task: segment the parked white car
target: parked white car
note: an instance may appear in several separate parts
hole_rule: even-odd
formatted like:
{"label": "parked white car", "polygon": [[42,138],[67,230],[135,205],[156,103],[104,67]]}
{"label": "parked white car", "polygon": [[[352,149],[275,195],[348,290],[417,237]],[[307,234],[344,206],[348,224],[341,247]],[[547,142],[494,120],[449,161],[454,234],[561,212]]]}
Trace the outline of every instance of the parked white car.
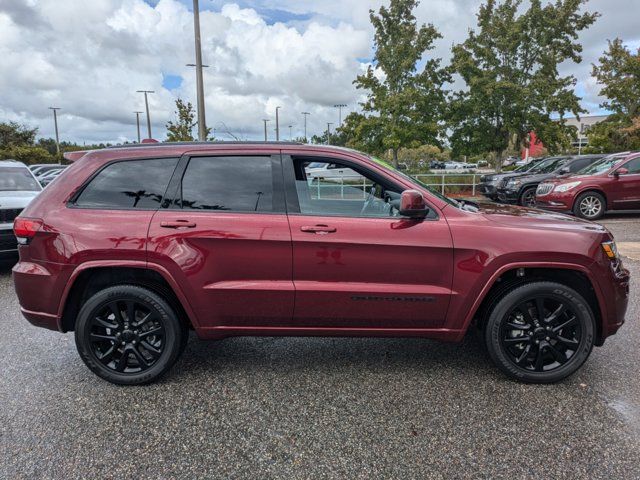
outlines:
{"label": "parked white car", "polygon": [[307,176],[307,180],[311,183],[314,179],[331,180],[339,181],[344,180],[357,180],[362,179],[361,175],[352,169],[348,168],[339,167],[333,164],[322,162],[311,162],[305,169]]}
{"label": "parked white car", "polygon": [[22,163],[14,160],[0,160],[0,260],[17,257],[17,241],[13,233],[13,221],[20,213],[41,191],[42,187],[29,168]]}

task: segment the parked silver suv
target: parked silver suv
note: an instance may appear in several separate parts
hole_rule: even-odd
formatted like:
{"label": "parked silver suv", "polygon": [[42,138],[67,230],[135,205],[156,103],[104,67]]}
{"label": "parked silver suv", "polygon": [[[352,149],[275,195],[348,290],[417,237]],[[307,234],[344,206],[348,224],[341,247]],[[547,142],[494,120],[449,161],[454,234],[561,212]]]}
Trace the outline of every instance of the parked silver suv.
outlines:
{"label": "parked silver suv", "polygon": [[17,258],[17,241],[13,233],[13,221],[19,214],[42,189],[41,185],[36,179],[30,169],[22,163],[14,160],[0,160],[0,260]]}

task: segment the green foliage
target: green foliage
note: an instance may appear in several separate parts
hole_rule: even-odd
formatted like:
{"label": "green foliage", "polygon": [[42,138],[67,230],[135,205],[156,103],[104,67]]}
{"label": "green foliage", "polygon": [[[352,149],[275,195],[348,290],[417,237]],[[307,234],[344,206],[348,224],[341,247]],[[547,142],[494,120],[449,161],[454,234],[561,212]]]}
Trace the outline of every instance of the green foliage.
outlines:
{"label": "green foliage", "polygon": [[608,98],[601,106],[618,114],[632,118],[640,114],[640,47],[635,54],[624,46],[620,38],[608,42],[608,50],[599,58],[600,65],[593,65],[592,74],[603,87],[599,93]]}
{"label": "green foliage", "polygon": [[[176,122],[170,121],[166,124],[167,132],[167,137],[166,141],[170,142],[189,141],[195,141],[196,139],[193,134],[193,131],[197,126],[196,114],[194,110],[193,105],[189,102],[185,102],[178,98],[176,101],[176,112],[177,118]],[[214,138],[210,136],[211,128],[206,128],[206,137],[213,142]]]}
{"label": "green foliage", "polygon": [[531,0],[528,9],[523,11],[522,0],[488,0],[480,9],[478,16],[478,29],[470,31],[466,41],[453,47],[452,73],[460,75],[468,88],[455,93],[451,99],[449,119],[452,130],[451,143],[455,155],[470,155],[482,152],[492,152],[499,159],[509,147],[518,149],[527,145],[529,132],[534,131],[551,152],[558,151],[568,145],[575,131],[550,117],[559,115],[562,119],[568,111],[576,116],[585,111],[579,106],[579,99],[573,92],[576,80],[573,76],[559,76],[558,65],[567,61],[580,62],[582,47],[576,40],[579,32],[589,27],[597,19],[598,13],[579,13],[584,0],[558,0],[554,3],[543,6],[541,0]]}
{"label": "green foliage", "polygon": [[[375,46],[374,67],[370,66],[365,74],[358,76],[354,82],[357,88],[368,91],[366,100],[361,104],[364,115],[351,113],[340,130],[347,135],[347,144],[374,153],[389,149],[393,152],[394,166],[398,163],[397,154],[401,147],[417,146],[426,143],[439,145],[442,126],[439,121],[445,100],[442,84],[450,78],[440,66],[440,59],[423,59],[425,52],[432,49],[434,41],[442,36],[432,25],[418,25],[413,12],[418,0],[391,0],[389,7],[382,6],[377,13],[370,11],[370,19],[375,30],[374,39]],[[424,65],[418,70],[419,63]]]}
{"label": "green foliage", "polygon": [[195,141],[192,132],[197,123],[195,119],[195,113],[192,104],[189,102],[185,103],[179,97],[176,101],[177,115],[177,122],[169,121],[166,126],[167,130],[167,141],[171,142],[186,141]]}
{"label": "green foliage", "polygon": [[57,158],[50,154],[46,149],[30,145],[11,145],[0,149],[0,159],[14,159],[22,162],[26,164],[51,163],[57,163]]}
{"label": "green foliage", "polygon": [[589,141],[589,145],[585,150],[586,153],[612,153],[621,151],[636,150],[640,150],[640,116],[630,120],[626,115],[620,114],[613,114],[604,121],[592,126],[589,130],[587,134]]}
{"label": "green foliage", "polygon": [[5,148],[13,146],[33,145],[38,130],[37,128],[31,129],[25,125],[21,125],[16,122],[4,122],[0,124],[0,148]]}

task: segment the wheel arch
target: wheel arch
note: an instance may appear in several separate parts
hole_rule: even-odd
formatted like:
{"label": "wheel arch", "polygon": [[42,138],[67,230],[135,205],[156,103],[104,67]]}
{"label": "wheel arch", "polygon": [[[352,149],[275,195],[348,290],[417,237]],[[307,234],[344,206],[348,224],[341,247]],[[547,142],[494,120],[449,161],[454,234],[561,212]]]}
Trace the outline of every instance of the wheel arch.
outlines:
{"label": "wheel arch", "polygon": [[541,281],[548,281],[562,284],[574,289],[587,301],[595,317],[596,329],[596,345],[601,345],[603,341],[603,333],[604,305],[601,291],[587,269],[581,265],[562,264],[553,266],[539,265],[511,265],[504,267],[495,274],[485,287],[471,311],[464,330],[467,330],[472,323],[478,328],[482,329],[492,309],[499,300],[510,291],[525,284]]}
{"label": "wheel arch", "polygon": [[181,320],[190,328],[196,328],[198,324],[195,314],[183,292],[167,271],[158,265],[141,262],[88,262],[79,266],[72,274],[62,295],[58,314],[60,331],[65,332],[74,330],[76,317],[83,303],[92,295],[98,291],[107,287],[120,284],[129,284],[136,285],[150,289],[164,298],[174,307]]}
{"label": "wheel arch", "polygon": [[605,200],[605,209],[609,210],[609,201],[605,192],[601,188],[594,186],[586,186],[578,191],[573,197],[572,203],[570,207],[572,212],[579,196],[585,193],[592,192],[600,194]]}

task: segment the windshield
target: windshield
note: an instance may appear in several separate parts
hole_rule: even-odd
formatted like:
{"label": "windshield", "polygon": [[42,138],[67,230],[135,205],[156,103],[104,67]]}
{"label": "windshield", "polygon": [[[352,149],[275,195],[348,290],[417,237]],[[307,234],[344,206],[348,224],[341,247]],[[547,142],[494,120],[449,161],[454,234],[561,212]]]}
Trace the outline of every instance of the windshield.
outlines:
{"label": "windshield", "polygon": [[28,169],[19,167],[6,167],[4,168],[0,168],[0,191],[40,191],[41,189],[40,185],[31,174]]}
{"label": "windshield", "polygon": [[378,158],[369,155],[369,158],[376,163],[384,168],[393,172],[399,175],[413,183],[418,185],[430,191],[433,195],[442,200],[448,203],[457,207],[461,206],[460,202],[445,196],[428,185],[417,179],[397,169],[387,162]]}
{"label": "windshield", "polygon": [[568,159],[566,158],[553,158],[543,162],[538,166],[534,167],[531,171],[537,173],[549,173],[553,172],[564,165]]}
{"label": "windshield", "polygon": [[579,174],[584,175],[593,175],[605,172],[607,171],[623,160],[624,160],[624,157],[612,156],[608,156],[586,167],[578,172]]}

